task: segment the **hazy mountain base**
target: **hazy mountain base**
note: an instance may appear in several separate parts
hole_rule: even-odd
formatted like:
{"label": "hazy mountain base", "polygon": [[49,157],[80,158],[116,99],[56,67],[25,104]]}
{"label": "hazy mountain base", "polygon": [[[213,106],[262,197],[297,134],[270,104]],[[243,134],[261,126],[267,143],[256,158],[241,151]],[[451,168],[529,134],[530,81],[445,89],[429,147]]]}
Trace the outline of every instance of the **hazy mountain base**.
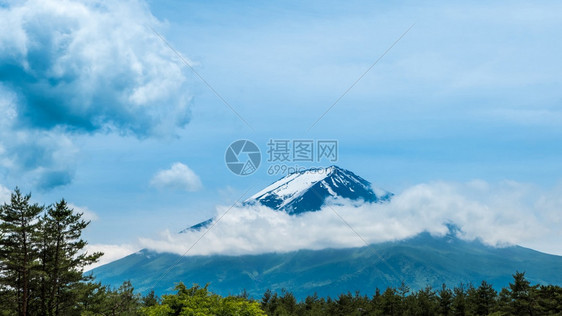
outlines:
{"label": "hazy mountain base", "polygon": [[303,250],[295,252],[237,256],[185,256],[168,273],[162,275],[180,259],[180,255],[144,250],[98,268],[92,271],[98,281],[118,287],[125,280],[131,280],[138,292],[147,293],[153,288],[158,295],[173,292],[174,284],[181,281],[187,284],[209,284],[209,290],[221,295],[238,294],[245,289],[250,296],[258,298],[268,289],[279,292],[283,288],[292,292],[298,300],[316,292],[320,297],[333,296],[349,291],[354,292],[373,293],[375,288],[398,287],[402,281],[413,290],[421,289],[429,285],[437,289],[444,283],[451,285],[462,283],[478,284],[483,280],[487,280],[497,289],[507,286],[512,279],[512,271],[525,271],[529,281],[540,284],[562,284],[562,257],[543,253],[517,246],[498,248],[487,246],[478,241],[464,241],[451,236],[436,237],[424,233],[407,240],[377,244],[366,247],[345,249]]}

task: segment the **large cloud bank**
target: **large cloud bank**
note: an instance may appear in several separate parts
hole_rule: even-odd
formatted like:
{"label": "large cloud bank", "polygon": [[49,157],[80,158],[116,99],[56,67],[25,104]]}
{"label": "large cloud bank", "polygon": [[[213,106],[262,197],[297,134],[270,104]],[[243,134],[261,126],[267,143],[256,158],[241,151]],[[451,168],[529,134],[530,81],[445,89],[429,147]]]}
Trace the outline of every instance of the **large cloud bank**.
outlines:
{"label": "large cloud bank", "polygon": [[[458,237],[468,240],[478,239],[489,245],[502,246],[537,240],[541,238],[553,238],[553,234],[559,234],[558,228],[562,222],[562,210],[561,188],[546,194],[539,194],[537,188],[508,181],[494,185],[481,181],[474,181],[466,184],[436,183],[416,185],[395,196],[389,204],[352,203],[351,201],[334,203],[317,212],[307,213],[301,216],[292,216],[260,206],[231,208],[218,223],[201,238],[205,230],[180,234],[165,231],[160,239],[140,239],[141,246],[158,251],[184,254],[200,237],[201,239],[186,255],[229,254],[233,255],[272,252],[283,252],[301,249],[315,249],[365,246],[364,244],[405,239],[425,231],[438,236],[449,233],[448,224],[456,224],[459,228]],[[225,206],[217,208],[217,218],[225,213],[229,208]]]}
{"label": "large cloud bank", "polygon": [[0,29],[9,31],[0,32],[0,155],[0,165],[13,173],[29,175],[39,188],[49,188],[69,183],[72,179],[77,149],[72,140],[72,135],[79,133],[112,132],[144,138],[173,134],[176,129],[184,126],[189,120],[189,99],[186,78],[176,57],[149,28],[160,25],[143,2],[135,1],[75,1],[32,0],[12,3],[0,7]]}

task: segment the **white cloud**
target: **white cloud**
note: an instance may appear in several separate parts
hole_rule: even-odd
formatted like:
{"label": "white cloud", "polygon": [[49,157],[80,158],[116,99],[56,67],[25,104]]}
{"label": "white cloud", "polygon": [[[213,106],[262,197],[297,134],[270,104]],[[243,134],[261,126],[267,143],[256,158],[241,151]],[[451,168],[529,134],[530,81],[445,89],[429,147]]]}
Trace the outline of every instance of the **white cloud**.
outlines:
{"label": "white cloud", "polygon": [[139,250],[139,248],[129,244],[114,245],[112,244],[88,244],[84,250],[88,253],[103,252],[104,254],[97,263],[91,265],[87,267],[85,267],[85,271],[87,271],[111,262],[122,258],[135,252]]}
{"label": "white cloud", "polygon": [[18,182],[24,181],[32,183],[38,188],[42,190],[64,185],[69,184],[74,176],[74,169],[76,162],[76,156],[78,149],[73,143],[71,139],[64,131],[59,128],[51,130],[43,130],[29,129],[25,130],[15,129],[3,129],[0,126],[0,146],[4,148],[4,153],[0,153],[0,167],[4,167],[8,176],[18,178]]}
{"label": "white cloud", "polygon": [[152,15],[144,2],[133,0],[116,2],[112,1],[78,1],[30,0],[0,9],[0,20],[6,23],[1,29],[13,31],[0,33],[0,66],[9,66],[11,74],[1,79],[19,98],[18,105],[20,120],[41,128],[63,126],[82,131],[92,131],[104,128],[114,128],[119,131],[147,135],[169,132],[173,128],[184,125],[188,120],[186,79],[175,55],[149,28],[159,26],[159,21]]}
{"label": "white cloud", "polygon": [[151,185],[158,188],[173,189],[178,190],[191,191],[195,191],[199,190],[202,186],[201,182],[198,176],[186,165],[179,162],[175,162],[169,169],[158,171],[154,176],[151,181]]}
{"label": "white cloud", "polygon": [[[416,185],[395,196],[390,204],[356,204],[348,202],[335,204],[320,211],[297,216],[290,216],[283,212],[277,212],[262,206],[234,207],[190,251],[188,255],[229,254],[253,254],[267,252],[282,252],[303,249],[314,249],[364,246],[363,239],[369,243],[404,239],[426,231],[434,235],[445,235],[448,231],[447,224],[452,223],[460,227],[459,237],[468,240],[479,239],[490,245],[497,246],[517,244],[548,237],[551,231],[558,231],[562,201],[537,194],[536,189],[530,186],[512,182],[505,182],[493,185],[480,180],[464,184],[438,182]],[[140,238],[141,245],[153,250],[183,254],[203,233],[203,231],[180,234],[164,231],[160,239]],[[229,207],[222,206],[217,208],[217,216],[223,214]],[[553,197],[560,196],[560,192],[547,194]],[[351,226],[353,231],[341,220],[340,216]],[[544,220],[543,215],[558,221]],[[541,208],[540,204],[549,204],[548,208]],[[557,252],[562,253],[560,246]]]}
{"label": "white cloud", "polygon": [[73,177],[78,151],[73,143],[73,134],[80,133],[84,134],[100,132],[133,135],[140,138],[173,135],[188,123],[190,115],[189,107],[190,97],[187,80],[180,62],[171,50],[152,32],[151,27],[159,29],[163,24],[152,15],[146,3],[140,0],[113,1],[97,0],[92,1],[70,0],[30,0],[10,3],[0,6],[0,107],[0,163],[15,179],[25,175],[39,188],[46,189],[70,183]]}
{"label": "white cloud", "polygon": [[87,221],[96,221],[98,218],[97,214],[89,209],[89,208],[81,206],[78,206],[70,202],[68,206],[74,210],[76,212],[82,213],[82,219],[86,220]]}
{"label": "white cloud", "polygon": [[2,185],[0,185],[0,204],[7,203],[10,201],[11,195],[11,190]]}

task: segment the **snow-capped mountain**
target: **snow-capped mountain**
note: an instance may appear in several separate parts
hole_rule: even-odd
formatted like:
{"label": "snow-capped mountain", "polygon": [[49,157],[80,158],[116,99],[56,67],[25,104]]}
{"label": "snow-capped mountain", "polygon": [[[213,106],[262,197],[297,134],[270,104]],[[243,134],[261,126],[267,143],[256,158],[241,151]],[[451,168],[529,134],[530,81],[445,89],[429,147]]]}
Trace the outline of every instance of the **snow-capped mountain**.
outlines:
{"label": "snow-capped mountain", "polygon": [[[273,183],[244,201],[243,205],[252,205],[258,203],[278,211],[284,211],[292,215],[296,215],[301,213],[320,210],[328,199],[338,200],[344,198],[356,201],[363,201],[377,203],[389,201],[394,194],[372,186],[371,183],[348,170],[333,166],[324,168],[312,168],[290,174]],[[180,232],[197,231],[207,227],[213,222],[212,218],[185,229]]]}
{"label": "snow-capped mountain", "polygon": [[256,194],[249,198],[245,203],[258,203],[276,210],[281,210],[291,214],[298,214],[310,211],[318,211],[325,203],[330,198],[335,199],[346,198],[352,200],[362,200],[368,202],[384,202],[390,200],[393,194],[384,190],[372,187],[370,182],[358,176],[352,172],[335,166],[331,166],[326,168],[314,168],[290,174],[275,182]]}
{"label": "snow-capped mountain", "polygon": [[[117,287],[125,280],[130,280],[138,291],[145,293],[155,289],[156,294],[170,293],[175,283],[181,280],[187,283],[209,284],[212,291],[224,295],[246,291],[256,298],[268,289],[278,292],[288,288],[299,300],[315,292],[321,297],[335,296],[340,293],[360,291],[371,294],[374,288],[397,287],[404,283],[414,290],[430,286],[437,288],[444,284],[475,284],[487,279],[497,287],[505,287],[511,282],[514,271],[524,271],[531,282],[538,283],[562,284],[562,256],[551,255],[518,246],[501,248],[488,246],[478,240],[468,241],[458,238],[456,233],[460,228],[451,223],[446,236],[436,236],[423,232],[408,239],[372,244],[362,247],[309,250],[304,249],[288,252],[271,252],[249,255],[199,255],[187,256],[144,249],[138,252],[93,270],[97,281]],[[245,204],[264,204],[277,211],[298,215],[306,212],[318,210],[329,199],[341,199],[362,200],[376,203],[391,200],[392,193],[373,188],[369,182],[349,171],[333,166],[327,168],[311,169],[289,175],[275,182],[246,200]],[[214,224],[214,218],[185,229],[184,232],[204,230]]]}

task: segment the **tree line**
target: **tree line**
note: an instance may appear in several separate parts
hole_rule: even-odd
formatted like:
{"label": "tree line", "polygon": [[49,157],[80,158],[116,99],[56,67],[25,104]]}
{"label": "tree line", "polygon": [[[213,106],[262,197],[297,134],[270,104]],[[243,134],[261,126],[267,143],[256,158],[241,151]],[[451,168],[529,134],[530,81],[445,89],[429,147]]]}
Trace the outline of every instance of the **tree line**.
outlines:
{"label": "tree line", "polygon": [[376,288],[372,296],[350,293],[341,294],[336,298],[320,298],[316,295],[310,296],[299,302],[295,298],[290,292],[282,291],[281,295],[267,291],[262,298],[261,305],[267,315],[446,315],[562,315],[562,287],[551,285],[531,285],[524,273],[516,272],[513,276],[513,282],[498,292],[488,282],[484,281],[477,287],[470,284],[466,285],[462,284],[451,289],[444,285],[439,289],[428,287],[413,292],[404,284],[397,288],[390,287],[382,291]]}
{"label": "tree line", "polygon": [[444,285],[438,289],[428,287],[413,292],[404,284],[397,288],[377,289],[370,295],[358,293],[344,293],[334,298],[311,295],[300,301],[289,291],[283,290],[279,292],[266,291],[260,299],[250,298],[245,291],[239,295],[220,296],[209,291],[208,286],[193,285],[190,289],[181,282],[175,286],[175,293],[159,297],[153,292],[143,295],[136,293],[131,283],[127,281],[115,289],[95,281],[93,277],[83,272],[84,267],[97,262],[102,254],[85,252],[86,241],[81,238],[82,232],[90,223],[82,218],[83,214],[74,211],[64,199],[49,206],[32,203],[30,194],[24,195],[17,187],[11,195],[10,201],[0,206],[0,315],[149,315],[153,316],[176,315],[562,315],[562,287],[554,285],[532,285],[525,277],[525,273],[515,272],[512,283],[498,292],[485,280],[478,286],[462,284],[451,289]]}

